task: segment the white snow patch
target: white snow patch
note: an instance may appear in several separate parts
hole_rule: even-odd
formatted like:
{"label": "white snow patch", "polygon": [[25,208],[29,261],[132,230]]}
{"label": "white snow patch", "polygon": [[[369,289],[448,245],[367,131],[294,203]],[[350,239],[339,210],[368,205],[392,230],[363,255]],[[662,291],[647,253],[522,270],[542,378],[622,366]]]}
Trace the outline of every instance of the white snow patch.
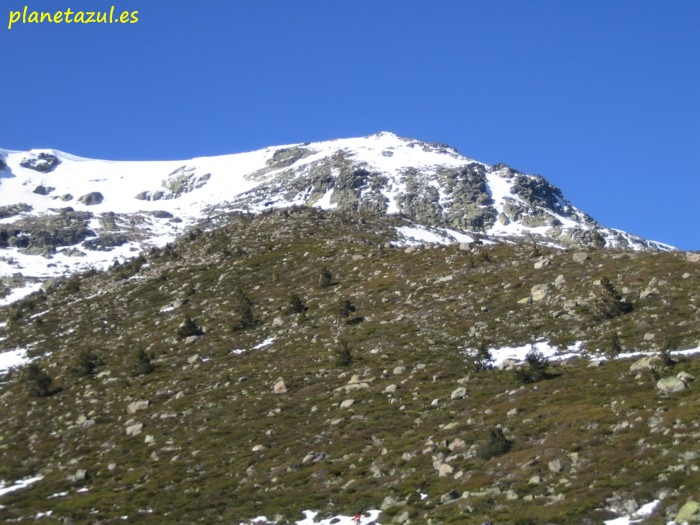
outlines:
{"label": "white snow patch", "polygon": [[[251,348],[249,350],[259,350],[263,348],[272,344],[276,340],[271,337],[264,340]],[[241,355],[247,352],[247,349],[233,349],[230,353],[234,355]]]}
{"label": "white snow patch", "polygon": [[26,478],[23,480],[18,480],[12,485],[6,487],[5,482],[0,480],[0,497],[8,493],[25,488],[30,485],[42,479],[42,476],[36,476],[34,477]]}
{"label": "white snow patch", "polygon": [[616,518],[612,520],[608,520],[603,523],[606,525],[630,525],[640,523],[646,518],[654,514],[660,504],[660,500],[656,500],[641,506],[633,515]]}
{"label": "white snow patch", "polygon": [[[296,522],[296,525],[354,525],[358,522],[354,521],[354,517],[339,515],[326,519],[327,520],[316,521],[317,512],[304,511],[305,519]],[[368,525],[372,524],[381,525],[375,521],[378,517],[381,511],[375,510],[364,512],[360,521],[360,525]]]}
{"label": "white snow patch", "polygon": [[554,361],[564,360],[581,355],[582,342],[577,342],[562,350],[559,349],[545,341],[537,341],[536,343],[514,347],[504,347],[490,350],[493,359],[496,365],[503,363],[503,361],[511,359],[520,362],[524,361],[528,353],[533,349],[539,352],[548,359]]}
{"label": "white snow patch", "polygon": [[256,350],[261,349],[272,344],[275,340],[274,338],[268,338],[263,341],[252,348],[252,350]]}
{"label": "white snow patch", "polygon": [[337,203],[331,203],[331,199],[333,195],[334,191],[333,189],[329,189],[313,206],[327,210],[331,210],[337,208]]}
{"label": "white snow patch", "polygon": [[24,298],[37,291],[41,289],[42,283],[32,283],[22,288],[16,288],[12,289],[10,293],[6,296],[0,299],[0,306],[6,306]]}
{"label": "white snow patch", "polygon": [[3,373],[14,367],[20,366],[31,362],[31,359],[27,357],[27,353],[26,349],[17,349],[13,350],[0,352],[0,373]]}

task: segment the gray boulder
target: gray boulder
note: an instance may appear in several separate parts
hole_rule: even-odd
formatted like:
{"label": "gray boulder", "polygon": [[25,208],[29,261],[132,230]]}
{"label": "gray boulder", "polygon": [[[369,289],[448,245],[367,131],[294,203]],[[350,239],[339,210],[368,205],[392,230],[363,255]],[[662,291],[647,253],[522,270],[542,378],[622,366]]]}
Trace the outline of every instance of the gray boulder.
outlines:
{"label": "gray boulder", "polygon": [[671,376],[659,379],[656,386],[660,393],[665,394],[669,394],[683,391],[687,389],[688,387],[685,382],[677,377]]}
{"label": "gray boulder", "polygon": [[78,199],[81,203],[89,206],[94,205],[100,204],[104,201],[104,196],[99,192],[91,192],[82,196]]}

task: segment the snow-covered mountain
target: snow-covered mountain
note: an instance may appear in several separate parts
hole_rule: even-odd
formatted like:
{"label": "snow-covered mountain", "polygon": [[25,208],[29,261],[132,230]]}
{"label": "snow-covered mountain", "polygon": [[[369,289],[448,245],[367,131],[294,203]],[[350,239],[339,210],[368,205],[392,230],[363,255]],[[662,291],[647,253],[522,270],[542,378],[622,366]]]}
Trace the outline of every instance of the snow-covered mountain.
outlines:
{"label": "snow-covered mountain", "polygon": [[246,153],[172,161],[127,162],[86,159],[55,150],[8,151],[0,149],[0,271],[6,291],[29,280],[40,280],[91,267],[105,268],[115,260],[132,257],[148,246],[164,245],[193,224],[231,210],[257,212],[273,207],[298,205],[403,215],[417,226],[396,232],[408,242],[422,239],[463,240],[471,234],[506,240],[525,237],[549,244],[663,250],[671,247],[604,227],[570,203],[559,190],[541,176],[523,174],[505,165],[487,165],[464,156],[449,146],[412,140],[384,132],[366,137],[272,147]]}

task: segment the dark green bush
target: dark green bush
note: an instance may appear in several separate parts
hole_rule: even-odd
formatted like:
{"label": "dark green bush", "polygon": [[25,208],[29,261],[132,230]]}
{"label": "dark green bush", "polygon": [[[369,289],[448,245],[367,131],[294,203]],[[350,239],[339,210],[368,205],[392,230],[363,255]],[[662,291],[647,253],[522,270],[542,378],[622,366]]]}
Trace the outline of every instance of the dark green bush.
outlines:
{"label": "dark green bush", "polygon": [[177,335],[178,339],[185,339],[191,336],[198,336],[203,335],[203,331],[199,325],[192,319],[188,316],[179,327],[177,331]]}
{"label": "dark green bush", "polygon": [[78,356],[77,363],[73,370],[78,376],[83,377],[94,375],[97,369],[104,364],[104,362],[101,356],[91,349],[83,349]]}
{"label": "dark green bush", "polygon": [[503,430],[499,427],[490,428],[486,444],[479,454],[482,459],[487,460],[504,454],[511,450],[513,443],[505,437]]}
{"label": "dark green bush", "polygon": [[550,364],[549,360],[540,352],[536,350],[533,346],[526,356],[525,361],[525,365],[517,368],[515,372],[517,378],[522,384],[526,384],[538,382],[548,378],[549,377],[548,368]]}
{"label": "dark green bush", "polygon": [[27,368],[27,379],[31,386],[30,386],[32,394],[38,397],[48,397],[55,391],[50,387],[54,379],[47,373],[36,363],[30,363]]}

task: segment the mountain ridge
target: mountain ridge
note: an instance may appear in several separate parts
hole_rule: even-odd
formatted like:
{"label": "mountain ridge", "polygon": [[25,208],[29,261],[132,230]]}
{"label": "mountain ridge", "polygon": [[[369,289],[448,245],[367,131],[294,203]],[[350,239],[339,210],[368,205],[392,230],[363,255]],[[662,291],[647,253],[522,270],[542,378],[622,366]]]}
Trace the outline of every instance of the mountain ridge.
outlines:
{"label": "mountain ridge", "polygon": [[[489,165],[469,158],[450,146],[401,137],[387,131],[363,137],[266,147],[256,151],[183,160],[153,161],[114,161],[90,159],[51,149],[22,151],[0,150],[0,275],[22,274],[36,285],[39,280],[93,268],[104,269],[117,260],[121,261],[172,241],[187,229],[228,211],[260,212],[266,209],[298,205],[403,216],[449,242],[475,236],[497,242],[537,242],[562,247],[608,247],[638,250],[669,250],[673,247],[601,225],[566,199],[561,191],[541,176],[524,174],[503,164]],[[415,236],[406,242],[421,242],[421,236]]]}

